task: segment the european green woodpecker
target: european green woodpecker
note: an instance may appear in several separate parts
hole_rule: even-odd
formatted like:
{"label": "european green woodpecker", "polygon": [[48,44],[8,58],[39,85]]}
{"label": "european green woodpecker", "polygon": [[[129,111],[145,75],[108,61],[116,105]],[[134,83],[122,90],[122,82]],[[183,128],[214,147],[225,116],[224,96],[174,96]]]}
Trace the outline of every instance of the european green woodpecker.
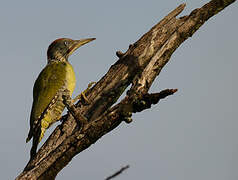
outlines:
{"label": "european green woodpecker", "polygon": [[46,130],[48,128],[55,122],[59,120],[63,111],[65,107],[62,96],[64,91],[67,89],[71,97],[75,87],[75,74],[72,65],[68,61],[69,56],[77,49],[81,46],[95,39],[96,38],[91,38],[78,40],[74,40],[66,38],[62,38],[56,40],[51,43],[48,49],[47,54],[47,63],[46,67],[42,70],[35,82],[33,89],[33,101],[30,119],[30,130],[26,142],[28,142],[33,136],[33,142],[31,150],[31,158],[35,156],[37,148],[37,146],[43,137]]}

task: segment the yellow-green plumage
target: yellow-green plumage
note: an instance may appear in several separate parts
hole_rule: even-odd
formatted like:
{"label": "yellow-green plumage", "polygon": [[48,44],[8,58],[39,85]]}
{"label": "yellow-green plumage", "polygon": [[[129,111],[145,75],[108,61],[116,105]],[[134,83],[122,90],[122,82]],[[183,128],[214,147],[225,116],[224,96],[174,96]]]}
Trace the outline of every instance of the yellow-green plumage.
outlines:
{"label": "yellow-green plumage", "polygon": [[61,62],[55,61],[48,64],[42,71],[38,77],[35,83],[33,90],[33,103],[31,115],[31,122],[36,122],[36,119],[39,119],[44,110],[48,107],[41,121],[41,133],[39,141],[41,140],[44,135],[45,130],[53,123],[57,121],[61,116],[62,112],[65,107],[63,103],[62,94],[65,89],[69,90],[71,96],[75,87],[75,74],[73,68],[69,62]]}
{"label": "yellow-green plumage", "polygon": [[33,144],[31,150],[31,159],[35,156],[38,144],[44,136],[45,130],[51,126],[55,122],[59,120],[63,111],[65,107],[62,96],[65,90],[67,90],[71,96],[74,90],[75,86],[75,74],[72,66],[68,61],[68,57],[78,48],[83,45],[95,39],[96,38],[91,38],[78,40],[74,40],[66,38],[62,38],[56,40],[52,42],[48,49],[47,54],[47,58],[48,62],[45,68],[41,72],[38,77],[34,85],[33,92],[33,102],[31,114],[30,119],[30,130],[27,139],[27,143],[33,136]]}

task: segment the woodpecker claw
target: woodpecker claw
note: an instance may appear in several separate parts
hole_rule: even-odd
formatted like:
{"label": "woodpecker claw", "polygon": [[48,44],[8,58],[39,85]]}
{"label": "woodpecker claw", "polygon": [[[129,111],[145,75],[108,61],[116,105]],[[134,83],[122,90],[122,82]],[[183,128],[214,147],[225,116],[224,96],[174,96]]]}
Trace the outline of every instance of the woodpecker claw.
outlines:
{"label": "woodpecker claw", "polygon": [[67,91],[68,90],[65,90],[63,96],[62,94],[63,102],[70,113],[73,116],[77,123],[80,122],[79,127],[80,125],[81,130],[83,128],[88,121],[87,118],[82,115],[81,114],[76,108],[73,102],[75,100],[72,100]]}
{"label": "woodpecker claw", "polygon": [[85,90],[80,94],[73,99],[73,103],[74,103],[79,100],[83,100],[85,103],[85,104],[89,105],[90,103],[90,102],[86,96],[85,94],[89,91],[94,84],[96,84],[96,82],[91,82],[90,84],[89,82],[87,89]]}

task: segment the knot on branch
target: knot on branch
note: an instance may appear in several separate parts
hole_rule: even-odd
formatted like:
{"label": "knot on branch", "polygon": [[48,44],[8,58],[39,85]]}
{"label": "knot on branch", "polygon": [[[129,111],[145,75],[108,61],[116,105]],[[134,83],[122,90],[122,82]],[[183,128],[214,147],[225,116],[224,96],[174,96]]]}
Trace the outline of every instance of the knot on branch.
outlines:
{"label": "knot on branch", "polygon": [[131,102],[127,96],[124,101],[124,103],[123,101],[121,105],[120,103],[119,110],[119,115],[121,120],[127,122],[125,123],[130,123],[132,122],[132,118],[133,106]]}
{"label": "knot on branch", "polygon": [[116,51],[116,54],[118,58],[120,58],[126,54],[120,51]]}

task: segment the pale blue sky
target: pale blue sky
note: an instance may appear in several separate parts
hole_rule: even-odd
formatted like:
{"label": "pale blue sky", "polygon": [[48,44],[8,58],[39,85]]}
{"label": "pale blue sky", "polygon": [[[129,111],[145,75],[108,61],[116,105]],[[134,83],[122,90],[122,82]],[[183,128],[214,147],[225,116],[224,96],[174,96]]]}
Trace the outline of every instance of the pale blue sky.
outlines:
{"label": "pale blue sky", "polygon": [[[238,14],[238,7],[236,2],[211,19],[203,26],[193,36],[179,47],[152,87],[151,92],[156,92],[168,88],[176,88],[180,90],[173,96],[169,97],[150,109],[133,116],[134,121],[130,125],[123,123],[115,130],[103,137],[88,149],[76,156],[70,164],[60,172],[57,179],[103,179],[128,163],[131,167],[116,179],[127,180],[135,179],[184,180],[238,180],[238,174],[238,130],[237,114],[238,98],[237,69],[238,63],[237,58],[238,26],[237,22]],[[57,38],[66,37],[76,39],[96,36],[97,40],[81,48],[69,59],[75,69],[77,76],[77,84],[74,96],[84,89],[90,81],[97,81],[117,59],[114,53],[118,50],[125,51],[130,43],[134,42],[170,11],[180,4],[186,1],[187,5],[183,15],[187,14],[193,9],[201,6],[208,1],[193,0],[185,1],[126,0],[116,1],[103,0],[99,1],[59,1],[32,1],[28,0],[20,1],[6,1],[2,0],[0,8],[1,35],[0,52],[1,61],[0,72],[1,91],[0,96],[1,121],[0,134],[0,159],[1,179],[13,179],[20,173],[28,160],[31,143],[26,145],[25,141],[29,128],[29,118],[32,100],[32,86],[39,73],[46,63],[46,51],[49,44]],[[48,132],[53,131],[52,127]]]}

